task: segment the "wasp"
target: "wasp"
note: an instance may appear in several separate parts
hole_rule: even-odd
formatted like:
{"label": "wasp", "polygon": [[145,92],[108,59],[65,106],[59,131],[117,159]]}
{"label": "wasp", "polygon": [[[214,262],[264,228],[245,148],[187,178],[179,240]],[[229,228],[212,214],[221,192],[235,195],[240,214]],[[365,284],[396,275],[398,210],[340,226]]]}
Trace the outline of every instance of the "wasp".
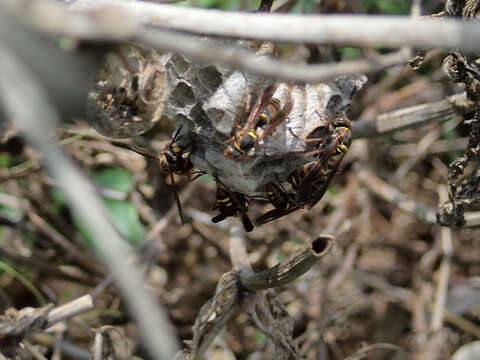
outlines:
{"label": "wasp", "polygon": [[255,225],[260,225],[279,218],[289,214],[299,209],[300,207],[295,200],[294,195],[286,192],[281,188],[273,182],[270,182],[265,185],[265,192],[266,196],[275,209],[269,211],[259,217],[255,221]]}
{"label": "wasp", "polygon": [[174,179],[174,174],[181,175],[187,175],[192,182],[196,177],[192,179],[190,177],[190,173],[193,168],[193,165],[190,160],[191,150],[186,150],[191,147],[190,144],[183,146],[176,144],[182,128],[180,126],[173,136],[172,141],[166,145],[160,155],[153,154],[146,150],[135,146],[136,145],[130,145],[130,149],[142,155],[155,159],[159,162],[161,170],[164,174],[168,174],[170,177],[172,191],[182,224],[185,224],[185,220],[183,212],[183,207],[180,200]]}
{"label": "wasp", "polygon": [[191,150],[186,150],[191,147],[190,144],[183,146],[177,143],[178,138],[183,127],[179,127],[175,133],[173,137],[171,142],[166,145],[159,159],[162,170],[165,174],[170,174],[174,173],[180,175],[189,175],[193,165],[190,160]]}
{"label": "wasp", "polygon": [[240,193],[231,191],[224,185],[217,180],[216,200],[214,205],[213,210],[219,210],[220,214],[212,218],[212,222],[217,223],[230,216],[240,216],[246,232],[251,232],[254,227],[247,213],[250,202],[245,195]]}
{"label": "wasp", "polygon": [[[243,128],[226,141],[234,143],[226,148],[224,153],[225,157],[232,160],[247,159],[247,153],[259,142],[267,136],[272,134],[278,125],[287,118],[293,107],[294,102],[289,92],[286,101],[283,107],[279,99],[272,97],[279,85],[273,84],[266,88],[258,98],[254,106],[247,119]],[[258,128],[267,126],[264,131],[259,137],[257,132]]]}
{"label": "wasp", "polygon": [[321,143],[318,150],[317,159],[302,166],[289,175],[286,180],[290,183],[295,191],[295,200],[299,206],[311,209],[322,198],[334,176],[338,171],[339,166],[351,143],[351,123],[345,116],[341,115],[330,123],[330,132]]}

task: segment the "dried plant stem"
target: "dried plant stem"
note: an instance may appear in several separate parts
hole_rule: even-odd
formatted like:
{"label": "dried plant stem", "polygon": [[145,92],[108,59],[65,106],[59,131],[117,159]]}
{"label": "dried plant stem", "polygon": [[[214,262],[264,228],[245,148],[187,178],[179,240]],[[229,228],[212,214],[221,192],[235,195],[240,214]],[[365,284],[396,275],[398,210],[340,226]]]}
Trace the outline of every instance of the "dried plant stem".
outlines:
{"label": "dried plant stem", "polygon": [[240,269],[252,273],[251,265],[249,261],[245,243],[245,232],[238,222],[235,225],[231,226],[230,233],[230,241],[229,245],[230,251],[230,257],[232,264],[233,268]]}
{"label": "dried plant stem", "polygon": [[59,116],[42,86],[23,63],[15,56],[4,42],[0,41],[0,66],[4,71],[4,75],[0,79],[0,100],[7,115],[15,123],[26,139],[39,149],[43,154],[45,163],[57,181],[62,186],[73,211],[77,213],[84,224],[91,238],[96,240],[95,246],[110,270],[115,276],[116,283],[129,306],[132,315],[136,320],[142,335],[141,339],[154,358],[161,359],[172,359],[176,351],[177,345],[170,326],[158,306],[142,286],[141,276],[138,270],[128,265],[124,261],[132,251],[119,236],[105,215],[105,211],[92,186],[80,171],[53,144],[51,137]]}
{"label": "dried plant stem", "polygon": [[0,256],[10,260],[11,261],[16,264],[22,264],[37,269],[46,274],[53,275],[63,279],[89,285],[95,285],[97,282],[80,269],[77,271],[71,273],[67,270],[60,267],[57,267],[53,264],[51,262],[39,260],[32,257],[23,256],[5,247],[0,248]]}
{"label": "dried plant stem", "polygon": [[93,309],[93,298],[89,295],[85,295],[81,297],[62,305],[55,308],[50,311],[47,317],[47,328],[59,322],[70,318],[82,313],[89,311]]}
{"label": "dried plant stem", "polygon": [[[74,359],[83,360],[91,360],[91,356],[89,352],[65,340],[61,342],[60,347],[62,354],[66,356]],[[42,345],[46,347],[53,347],[55,342],[54,337],[44,332],[42,333],[38,333],[32,334],[31,339],[34,343]]]}
{"label": "dried plant stem", "polygon": [[[431,330],[435,332],[440,331],[442,327],[447,295],[449,281],[450,279],[450,270],[451,258],[453,254],[452,239],[452,230],[447,227],[440,227],[440,237],[442,253],[443,254],[439,272],[434,304],[430,326]],[[440,205],[446,202],[448,198],[447,190],[445,186],[440,186],[439,191],[439,195]]]}
{"label": "dried plant stem", "polygon": [[474,323],[470,321],[459,315],[452,312],[447,309],[444,309],[443,320],[457,327],[465,332],[474,336],[478,339],[480,339],[480,327]]}
{"label": "dried plant stem", "polygon": [[[370,171],[361,165],[356,165],[356,174],[362,183],[372,192],[386,201],[388,201],[394,204],[402,210],[410,213],[421,220],[432,224],[436,223],[436,219],[437,209],[428,206],[417,202],[411,199],[392,186],[382,180]],[[480,212],[470,212],[465,214],[465,224],[461,227],[465,228],[476,227],[480,226]]]}
{"label": "dried plant stem", "polygon": [[[392,176],[390,180],[395,183],[401,180],[415,165],[418,161],[426,156],[427,151],[434,142],[442,135],[444,131],[440,126],[436,128],[431,130],[421,139],[419,141],[414,152],[410,156],[407,160],[406,160],[400,165]],[[455,116],[451,121],[450,128],[454,128],[462,122],[463,118],[459,116]]]}
{"label": "dried plant stem", "polygon": [[39,352],[29,341],[25,340],[23,340],[22,343],[26,350],[32,355],[34,359],[39,360],[49,360]]}
{"label": "dried plant stem", "polygon": [[333,243],[333,238],[324,234],[309,242],[307,246],[296,254],[281,262],[275,266],[267,270],[257,273],[251,274],[244,272],[240,272],[240,282],[243,287],[248,290],[262,290],[271,288],[290,283],[305,273],[318,261],[330,251]]}
{"label": "dried plant stem", "polygon": [[348,247],[346,254],[343,259],[341,265],[338,269],[330,278],[327,285],[327,290],[329,294],[333,293],[335,289],[343,283],[350,273],[354,265],[357,258],[359,247],[358,243],[354,243]]}
{"label": "dried plant stem", "polygon": [[[109,19],[103,19],[96,16],[90,17],[80,13],[72,12],[53,2],[43,0],[40,6],[30,6],[26,12],[25,7],[17,8],[18,14],[27,19],[37,28],[55,35],[61,34],[74,38],[90,40],[129,41],[136,41],[166,51],[180,53],[199,61],[211,63],[222,63],[234,68],[241,68],[253,73],[276,79],[304,82],[311,82],[332,79],[341,75],[364,73],[375,71],[398,64],[404,63],[412,56],[407,48],[395,53],[368,59],[348,61],[340,63],[313,65],[300,65],[278,60],[255,57],[251,52],[229,46],[222,46],[217,43],[199,42],[197,38],[183,34],[147,27],[139,23],[132,21],[132,13],[119,11],[114,13],[118,20],[114,22]],[[82,3],[75,1],[75,8],[83,7]],[[118,2],[115,6],[132,4],[127,2]],[[89,3],[85,10],[92,10]],[[9,3],[13,8],[18,3]],[[107,7],[114,5],[102,3]],[[163,6],[156,4],[149,4],[155,6]]]}
{"label": "dried plant stem", "polygon": [[[382,291],[396,299],[402,301],[403,306],[411,312],[416,304],[412,304],[412,301],[415,297],[411,291],[403,288],[394,286],[382,279],[378,277],[357,269],[354,269],[351,273],[352,277],[357,281],[371,287]],[[449,323],[478,338],[480,338],[480,327],[463,317],[452,312],[445,308],[444,311],[444,320]]]}
{"label": "dried plant stem", "polygon": [[470,213],[465,213],[464,217],[465,219],[465,223],[464,227],[476,227],[480,226],[480,212],[468,212]]}
{"label": "dried plant stem", "polygon": [[[223,274],[217,285],[216,292],[213,298],[203,305],[198,314],[193,329],[193,339],[190,345],[190,350],[187,357],[189,359],[202,359],[205,352],[210,344],[218,334],[227,324],[231,317],[236,313],[240,306],[238,276],[238,271],[230,271]],[[179,354],[187,355],[186,351]]]}
{"label": "dried plant stem", "polygon": [[[438,140],[434,142],[425,150],[425,154],[437,154],[444,153],[449,151],[453,151],[464,150],[467,146],[468,142],[468,138],[464,137],[463,138],[459,138],[444,140]],[[391,149],[390,154],[395,157],[409,157],[413,155],[417,155],[418,148],[418,144],[414,143],[410,143],[408,144],[394,145]]]}
{"label": "dried plant stem", "polygon": [[465,92],[461,94],[454,95],[437,102],[424,104],[406,108],[382,114],[372,119],[363,119],[354,123],[353,134],[354,138],[375,137],[379,135],[384,135],[414,127],[423,126],[433,122],[444,122],[473,109],[473,103],[467,99]]}
{"label": "dried plant stem", "polygon": [[73,259],[80,265],[97,275],[101,275],[103,273],[103,269],[86,254],[82,252],[70,241],[35,212],[32,205],[25,198],[22,202],[24,208],[30,221],[37,227],[39,231],[51,240],[55,244],[65,251]]}
{"label": "dried plant stem", "polygon": [[370,171],[361,166],[357,166],[356,174],[362,183],[372,192],[385,200],[394,204],[402,210],[412,214],[419,219],[428,223],[435,224],[436,222],[436,209],[430,207],[419,203],[409,198],[394,187],[388,184],[383,181]]}
{"label": "dried plant stem", "polygon": [[248,51],[231,47],[223,47],[216,44],[210,44],[206,42],[200,43],[194,37],[157,29],[146,29],[137,31],[136,40],[141,43],[172,52],[181,53],[198,61],[210,63],[221,63],[233,68],[240,68],[259,75],[278,80],[305,82],[318,82],[333,79],[339,76],[375,72],[399,64],[404,64],[411,56],[410,51],[405,49],[389,54],[368,59],[353,60],[334,63],[311,65],[291,63],[284,61],[257,57]]}
{"label": "dried plant stem", "polygon": [[95,337],[93,349],[93,360],[102,360],[102,354],[103,340],[103,336],[101,332],[102,331],[97,331],[95,335]]}
{"label": "dried plant stem", "polygon": [[118,11],[123,10],[132,18],[141,20],[143,24],[167,29],[206,35],[300,43],[325,44],[353,44],[366,47],[379,46],[394,47],[411,46],[419,48],[455,48],[470,51],[479,50],[480,24],[457,21],[449,19],[422,21],[407,17],[381,16],[351,16],[275,14],[269,14],[230,12],[147,3],[136,1],[103,0],[99,1],[77,0],[74,8],[85,12],[94,9],[108,11],[115,7]]}
{"label": "dried plant stem", "polygon": [[373,288],[378,289],[395,298],[409,304],[411,300],[415,298],[414,294],[409,290],[405,289],[401,287],[394,286],[390,284],[381,278],[370,274],[358,269],[354,269],[350,272],[354,280],[369,286]]}

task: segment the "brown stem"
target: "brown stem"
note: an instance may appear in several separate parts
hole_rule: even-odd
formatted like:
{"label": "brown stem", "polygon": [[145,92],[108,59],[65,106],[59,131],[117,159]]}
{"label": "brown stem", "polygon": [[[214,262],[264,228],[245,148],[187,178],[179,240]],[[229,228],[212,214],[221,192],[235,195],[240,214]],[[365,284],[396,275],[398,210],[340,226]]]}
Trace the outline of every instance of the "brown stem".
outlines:
{"label": "brown stem", "polygon": [[242,286],[248,290],[259,290],[271,288],[286,284],[295,280],[305,273],[318,261],[329,252],[333,244],[333,237],[326,235],[321,235],[312,241],[302,250],[271,268],[261,272],[253,274],[246,272],[241,272],[239,280]]}

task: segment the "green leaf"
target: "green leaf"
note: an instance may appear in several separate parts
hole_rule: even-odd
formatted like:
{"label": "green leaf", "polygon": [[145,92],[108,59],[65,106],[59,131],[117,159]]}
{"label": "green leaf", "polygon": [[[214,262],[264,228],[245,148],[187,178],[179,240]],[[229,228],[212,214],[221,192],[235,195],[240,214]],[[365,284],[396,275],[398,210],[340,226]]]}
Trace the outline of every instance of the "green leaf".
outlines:
{"label": "green leaf", "polygon": [[39,305],[44,306],[46,302],[41,293],[26,276],[23,275],[16,270],[6,262],[0,260],[0,271],[2,271],[9,274],[15,278],[26,288],[33,294],[37,301]]}
{"label": "green leaf", "polygon": [[121,168],[107,168],[98,171],[94,173],[93,177],[95,182],[99,185],[103,187],[126,193],[128,193],[132,190],[133,186],[133,176],[130,172],[125,169]]}
{"label": "green leaf", "polygon": [[119,229],[120,233],[132,243],[135,244],[139,244],[143,239],[146,232],[145,228],[141,222],[137,211],[131,202],[109,199],[104,199],[105,205],[113,221],[115,226]]}
{"label": "green leaf", "polygon": [[344,47],[340,49],[340,51],[342,59],[357,59],[361,57],[361,52],[358,48],[348,47]]}
{"label": "green leaf", "polygon": [[267,337],[264,332],[263,332],[259,330],[255,331],[254,340],[257,346],[263,346],[267,340]]}
{"label": "green leaf", "polygon": [[10,155],[8,154],[0,154],[0,168],[7,168],[10,164],[12,159]]}
{"label": "green leaf", "polygon": [[59,214],[61,210],[65,205],[66,201],[65,198],[65,194],[59,189],[55,187],[51,189],[50,193],[52,201],[48,206],[49,211],[53,212],[55,214]]}
{"label": "green leaf", "polygon": [[[128,201],[109,199],[103,199],[106,210],[114,225],[118,230],[120,235],[133,245],[138,245],[144,239],[146,232],[144,225],[141,222],[136,208]],[[74,215],[74,222],[81,235],[90,246],[95,247],[95,243],[103,240],[99,239],[92,239],[89,234],[90,233],[88,229],[77,216]]]}
{"label": "green leaf", "polygon": [[402,0],[363,0],[362,3],[364,7],[368,13],[378,13],[378,12],[386,14],[393,14],[397,15],[402,14],[408,14],[410,9],[410,1]]}

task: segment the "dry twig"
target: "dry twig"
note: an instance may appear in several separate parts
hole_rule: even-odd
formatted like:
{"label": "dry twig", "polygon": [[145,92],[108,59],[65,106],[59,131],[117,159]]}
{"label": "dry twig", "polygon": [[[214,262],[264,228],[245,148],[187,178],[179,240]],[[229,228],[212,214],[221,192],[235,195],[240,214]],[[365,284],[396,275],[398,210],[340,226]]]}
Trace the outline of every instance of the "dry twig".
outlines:
{"label": "dry twig", "polygon": [[[160,313],[158,307],[142,287],[141,277],[137,270],[126,265],[124,260],[131,251],[118,235],[104,214],[103,206],[95,194],[94,188],[60,151],[49,141],[55,125],[58,121],[58,115],[52,106],[42,86],[31,73],[3,42],[0,42],[0,67],[5,70],[5,74],[0,80],[0,100],[8,116],[14,121],[27,140],[36,146],[43,154],[47,165],[56,179],[63,187],[73,211],[76,211],[87,226],[91,238],[97,240],[96,246],[107,265],[116,276],[116,282],[130,306],[133,316],[137,319],[139,327],[142,331],[142,338],[150,352],[159,359],[171,359],[176,351],[176,344],[165,318]],[[24,101],[28,102],[29,106],[24,106]]]}
{"label": "dry twig", "polygon": [[412,200],[392,186],[384,182],[374,174],[362,166],[357,166],[356,174],[362,183],[371,191],[385,200],[390,202],[406,212],[410,213],[421,220],[432,224],[436,223],[436,210],[430,207]]}
{"label": "dry twig", "polygon": [[380,135],[385,135],[400,131],[409,128],[423,126],[433,122],[442,122],[450,120],[458,115],[462,115],[473,110],[473,103],[467,97],[466,93],[454,95],[437,102],[424,104],[406,108],[382,114],[375,118],[369,119],[362,119],[354,123],[353,134],[354,138],[373,137]]}
{"label": "dry twig", "polygon": [[124,2],[116,0],[105,0],[92,2],[87,0],[77,0],[75,8],[84,12],[92,10],[112,10],[114,6],[119,11],[124,11],[132,18],[139,19],[143,24],[166,29],[205,35],[299,43],[326,44],[354,44],[358,46],[371,47],[379,46],[392,47],[412,46],[418,48],[442,48],[463,49],[467,51],[479,50],[478,37],[480,33],[480,24],[449,20],[438,20],[420,21],[406,17],[380,16],[350,16],[275,14],[267,14],[230,12],[135,2]]}
{"label": "dry twig", "polygon": [[305,248],[271,268],[255,274],[248,274],[241,272],[239,280],[242,286],[249,291],[258,290],[263,290],[287,284],[295,280],[306,272],[318,261],[329,252],[333,244],[333,238],[329,236],[321,236],[307,243]]}

